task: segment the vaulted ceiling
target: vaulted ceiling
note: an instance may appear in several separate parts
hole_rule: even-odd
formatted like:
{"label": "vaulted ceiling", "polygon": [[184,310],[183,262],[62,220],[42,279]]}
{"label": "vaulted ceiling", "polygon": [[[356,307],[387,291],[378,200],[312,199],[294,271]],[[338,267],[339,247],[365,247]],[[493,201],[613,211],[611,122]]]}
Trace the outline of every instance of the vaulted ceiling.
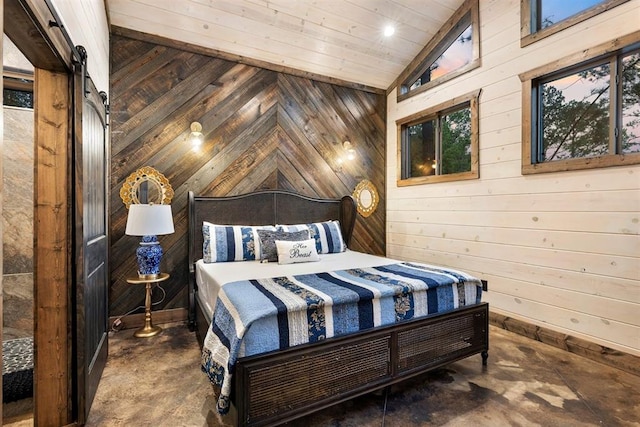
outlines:
{"label": "vaulted ceiling", "polygon": [[[463,2],[463,0],[106,0],[111,25],[167,38],[238,56],[266,62],[280,66],[382,89],[387,89],[410,62]],[[395,33],[388,37],[383,34],[387,25],[395,27]]]}

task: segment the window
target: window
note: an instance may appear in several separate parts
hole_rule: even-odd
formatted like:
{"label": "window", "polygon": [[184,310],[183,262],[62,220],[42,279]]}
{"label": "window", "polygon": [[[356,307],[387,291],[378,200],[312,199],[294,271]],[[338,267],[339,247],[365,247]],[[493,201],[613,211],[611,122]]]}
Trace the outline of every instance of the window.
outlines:
{"label": "window", "polygon": [[[640,32],[620,39],[626,47],[615,51],[606,51],[613,43],[604,44],[593,49],[594,57],[584,62],[554,71],[543,68],[522,76],[523,84],[523,174],[532,173],[614,166],[640,163]],[[563,59],[564,65],[576,63],[579,56]]]}
{"label": "window", "polygon": [[[417,57],[401,75],[398,96],[399,101],[413,95],[423,92],[432,87],[472,70],[480,65],[479,54],[479,37],[478,0],[467,0],[443,26]],[[417,66],[412,64],[418,62]]]}
{"label": "window", "polygon": [[[454,40],[445,44],[445,51],[438,56],[439,51],[434,51],[434,54],[429,56],[423,68],[426,68],[410,85],[402,85],[401,90],[403,94],[416,89],[421,86],[444,76],[468,65],[473,60],[472,37],[472,26],[470,23],[459,35],[457,31],[450,34]],[[469,14],[462,24],[466,24],[469,19]]]}
{"label": "window", "polygon": [[574,0],[570,1],[564,0],[521,0],[521,47],[526,46],[538,40],[549,36],[628,1],[630,0]]}
{"label": "window", "polygon": [[434,107],[397,122],[399,135],[398,139],[400,146],[398,186],[403,186],[478,178],[478,103],[479,91],[463,96],[457,99]]}

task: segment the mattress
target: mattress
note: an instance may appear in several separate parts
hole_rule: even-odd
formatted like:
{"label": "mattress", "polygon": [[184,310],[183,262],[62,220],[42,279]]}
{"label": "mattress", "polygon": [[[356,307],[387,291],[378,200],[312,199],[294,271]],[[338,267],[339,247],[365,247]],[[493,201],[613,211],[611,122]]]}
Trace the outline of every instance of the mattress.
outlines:
{"label": "mattress", "polygon": [[207,318],[211,321],[219,290],[224,284],[244,280],[271,278],[271,277],[310,274],[354,268],[363,268],[393,264],[398,262],[397,260],[354,251],[348,250],[340,253],[320,254],[320,262],[315,262],[281,265],[277,263],[263,263],[255,261],[213,263],[204,263],[202,259],[197,261],[195,275],[198,288],[197,297]]}

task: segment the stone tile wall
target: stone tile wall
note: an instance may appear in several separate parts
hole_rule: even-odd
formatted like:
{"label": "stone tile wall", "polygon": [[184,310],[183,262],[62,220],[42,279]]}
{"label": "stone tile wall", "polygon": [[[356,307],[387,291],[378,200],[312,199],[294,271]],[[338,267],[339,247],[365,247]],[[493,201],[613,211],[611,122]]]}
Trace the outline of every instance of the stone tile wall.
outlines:
{"label": "stone tile wall", "polygon": [[33,336],[33,200],[34,143],[33,126],[34,115],[31,109],[4,107],[3,190],[3,207],[2,211],[3,227],[3,285],[4,289],[3,340]]}

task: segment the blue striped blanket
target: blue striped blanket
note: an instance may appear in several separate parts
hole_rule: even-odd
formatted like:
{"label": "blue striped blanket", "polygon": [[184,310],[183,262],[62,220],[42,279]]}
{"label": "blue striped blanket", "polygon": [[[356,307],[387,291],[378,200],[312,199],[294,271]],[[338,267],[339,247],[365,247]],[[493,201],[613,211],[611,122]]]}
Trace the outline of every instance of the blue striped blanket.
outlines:
{"label": "blue striped blanket", "polygon": [[221,388],[217,404],[219,413],[227,413],[230,403],[231,380],[238,358],[286,348],[402,321],[478,303],[481,299],[481,281],[461,272],[415,263],[397,263],[377,267],[352,269],[323,273],[240,281],[225,284],[219,292],[212,322],[204,342],[202,357],[202,369],[213,383]]}

